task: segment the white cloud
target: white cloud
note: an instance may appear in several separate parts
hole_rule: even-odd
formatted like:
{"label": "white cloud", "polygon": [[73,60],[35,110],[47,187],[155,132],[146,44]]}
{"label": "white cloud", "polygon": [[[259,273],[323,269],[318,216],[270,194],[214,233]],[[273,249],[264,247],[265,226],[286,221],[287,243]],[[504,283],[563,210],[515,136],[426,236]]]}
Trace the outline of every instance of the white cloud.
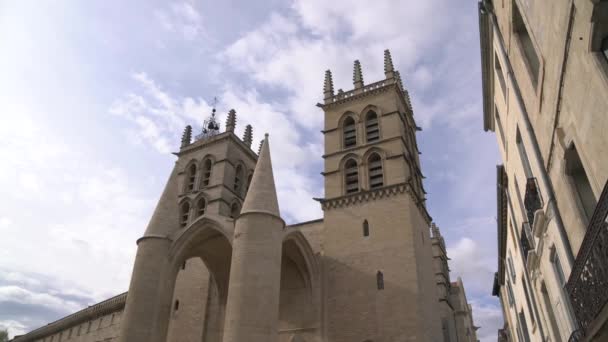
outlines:
{"label": "white cloud", "polygon": [[14,320],[0,320],[0,329],[7,329],[9,334],[9,338],[14,338],[14,336],[19,335],[25,334],[28,330],[28,326],[27,328],[22,322]]}
{"label": "white cloud", "polygon": [[184,39],[188,41],[192,41],[198,38],[206,36],[206,32],[203,23],[203,19],[201,14],[197,10],[192,3],[184,1],[185,2],[173,2],[164,8],[155,10],[154,14],[160,25],[168,32],[178,34]]}
{"label": "white cloud", "polygon": [[43,306],[53,309],[61,308],[70,311],[76,311],[81,309],[79,303],[67,300],[65,300],[47,293],[41,293],[33,292],[17,286],[0,286],[0,302],[13,302],[30,305]]}

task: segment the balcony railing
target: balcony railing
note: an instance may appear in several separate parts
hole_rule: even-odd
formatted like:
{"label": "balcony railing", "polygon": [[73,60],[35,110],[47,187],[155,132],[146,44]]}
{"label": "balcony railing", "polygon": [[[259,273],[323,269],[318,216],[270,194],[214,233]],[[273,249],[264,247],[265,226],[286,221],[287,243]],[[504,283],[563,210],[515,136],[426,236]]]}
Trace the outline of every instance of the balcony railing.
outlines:
{"label": "balcony railing", "polygon": [[543,200],[539,188],[537,180],[535,177],[532,177],[527,179],[525,195],[524,200],[524,204],[526,211],[528,221],[533,228],[534,214],[537,210],[542,209],[543,205]]}
{"label": "balcony railing", "polygon": [[574,313],[580,326],[583,336],[587,334],[590,326],[604,307],[608,302],[608,195],[608,183],[607,181],[591,219],[573,267],[570,277],[566,286],[572,305]]}

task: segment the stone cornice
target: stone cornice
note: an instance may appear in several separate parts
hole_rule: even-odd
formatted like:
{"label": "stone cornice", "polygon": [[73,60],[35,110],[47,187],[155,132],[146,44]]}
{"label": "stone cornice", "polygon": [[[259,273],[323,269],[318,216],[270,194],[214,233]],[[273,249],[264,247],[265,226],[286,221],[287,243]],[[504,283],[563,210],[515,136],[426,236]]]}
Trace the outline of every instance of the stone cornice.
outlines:
{"label": "stone cornice", "polygon": [[409,194],[416,205],[420,210],[428,224],[433,220],[428,213],[422,201],[421,202],[413,189],[409,180],[408,182],[385,186],[379,189],[367,190],[328,199],[316,198],[321,204],[323,211],[340,208],[356,204],[363,203],[373,200],[392,197],[405,193]]}
{"label": "stone cornice", "polygon": [[494,87],[493,62],[493,45],[492,16],[492,12],[491,4],[486,1],[480,1],[478,5],[479,17],[480,44],[482,71],[482,87],[483,109],[483,123],[485,131],[494,130],[493,110],[494,98]]}
{"label": "stone cornice", "polygon": [[84,309],[73,314],[23,335],[15,338],[12,342],[25,342],[34,341],[78,325],[85,322],[90,321],[105,315],[122,310],[126,304],[127,292],[121,294]]}
{"label": "stone cornice", "polygon": [[199,150],[209,145],[214,144],[222,140],[227,139],[232,139],[245,153],[250,155],[253,159],[257,160],[257,154],[249,147],[237,136],[232,132],[224,132],[214,136],[200,140],[196,141],[193,143],[184,147],[178,152],[174,154],[180,157],[193,151]]}

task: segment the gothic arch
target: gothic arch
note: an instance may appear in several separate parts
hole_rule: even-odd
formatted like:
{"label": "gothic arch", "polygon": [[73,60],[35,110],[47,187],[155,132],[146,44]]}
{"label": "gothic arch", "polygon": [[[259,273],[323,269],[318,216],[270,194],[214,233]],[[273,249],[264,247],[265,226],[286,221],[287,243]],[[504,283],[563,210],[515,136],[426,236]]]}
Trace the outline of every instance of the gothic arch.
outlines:
{"label": "gothic arch", "polygon": [[344,122],[348,117],[352,117],[355,122],[356,123],[360,122],[360,115],[354,112],[350,111],[345,111],[340,117],[338,121],[337,126],[341,128],[343,126]]}
{"label": "gothic arch", "polygon": [[205,193],[201,192],[192,200],[193,210],[194,208],[193,215],[193,221],[195,221],[199,218],[204,214],[199,215],[199,204],[201,200],[204,200],[206,209],[205,210],[206,212],[209,202],[209,200]]}
{"label": "gothic arch", "polygon": [[362,109],[358,116],[360,121],[358,122],[363,122],[365,119],[369,111],[373,111],[378,115],[376,116],[381,117],[383,114],[382,110],[377,106],[372,104],[368,104]]}
{"label": "gothic arch", "polygon": [[[179,225],[180,229],[182,229],[186,227],[190,224],[192,217],[192,211],[193,205],[192,200],[188,197],[183,197],[178,203],[178,209]],[[187,205],[187,210],[186,208]]]}
{"label": "gothic arch", "polygon": [[289,241],[293,241],[295,245],[298,249],[302,256],[310,276],[311,281],[315,281],[319,276],[320,271],[317,258],[316,258],[313,250],[308,241],[302,232],[298,230],[288,230],[284,235],[283,239],[283,243]]}
{"label": "gothic arch", "polygon": [[366,189],[372,189],[372,183],[371,178],[373,173],[369,168],[373,166],[370,163],[370,159],[374,156],[379,156],[381,179],[381,183],[386,186],[386,155],[385,151],[376,147],[374,147],[367,150],[364,155],[362,159],[363,159],[364,181],[363,182]]}
{"label": "gothic arch", "polygon": [[[199,162],[195,159],[191,159],[185,166],[182,172],[184,176],[183,179],[184,180],[182,189],[182,193],[187,193],[198,190],[199,170],[200,172]],[[195,168],[193,176],[191,173],[192,171],[191,169],[193,166]],[[194,177],[193,181],[190,177]],[[190,184],[192,187],[190,190]]]}
{"label": "gothic arch", "polygon": [[349,148],[356,146],[359,142],[359,128],[358,130],[359,122],[359,117],[354,113],[350,112],[346,112],[339,120],[338,129],[340,137],[340,145],[342,149]]}
{"label": "gothic arch", "polygon": [[[199,182],[198,186],[200,190],[201,189],[209,185],[210,180],[213,174],[213,169],[216,161],[215,156],[211,154],[206,154],[201,160],[199,167]],[[210,165],[210,169],[208,171],[207,168]],[[208,173],[208,178],[206,177]],[[207,184],[203,183],[207,182]]]}
{"label": "gothic arch", "polygon": [[[247,182],[247,169],[245,165],[242,160],[238,160],[234,165],[234,173],[231,185],[231,190],[239,197],[244,198],[244,190],[246,186]],[[238,177],[238,183],[236,182]]]}

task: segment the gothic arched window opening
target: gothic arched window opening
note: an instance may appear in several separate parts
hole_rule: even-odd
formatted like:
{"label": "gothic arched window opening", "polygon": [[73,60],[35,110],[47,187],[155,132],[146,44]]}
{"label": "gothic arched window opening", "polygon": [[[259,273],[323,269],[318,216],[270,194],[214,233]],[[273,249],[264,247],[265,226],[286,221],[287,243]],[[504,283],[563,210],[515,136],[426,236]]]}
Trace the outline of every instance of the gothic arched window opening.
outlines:
{"label": "gothic arched window opening", "polygon": [[231,205],[230,214],[230,218],[236,219],[235,218],[239,215],[240,211],[240,208],[238,204],[236,202]]}
{"label": "gothic arched window opening", "polygon": [[363,236],[367,237],[368,235],[369,237],[369,225],[367,220],[364,220],[363,225]]}
{"label": "gothic arched window opening", "polygon": [[349,117],[344,120],[343,127],[344,148],[348,148],[356,145],[356,127],[354,119],[351,117]]}
{"label": "gothic arched window opening", "polygon": [[378,271],[376,275],[377,285],[378,290],[383,290],[384,288],[384,280],[383,273],[380,271]]}
{"label": "gothic arched window opening", "polygon": [[246,188],[245,192],[247,193],[251,183],[253,174],[251,174],[253,173],[249,174],[247,181]]}
{"label": "gothic arched window opening", "polygon": [[210,182],[211,173],[212,167],[212,162],[210,159],[206,159],[204,162],[203,169],[203,176],[202,185],[204,186],[208,186]]}
{"label": "gothic arched window opening", "polygon": [[195,183],[197,168],[195,164],[192,164],[188,169],[188,176],[187,191],[193,191],[195,187]]}
{"label": "gothic arched window opening", "polygon": [[376,152],[370,156],[368,160],[369,174],[369,183],[370,189],[374,189],[382,187],[384,185],[383,180],[383,176],[382,161],[380,156]]}
{"label": "gothic arched window opening", "polygon": [[176,300],[174,304],[174,311],[178,311],[179,309],[179,304],[180,304],[179,300]]}
{"label": "gothic arched window opening", "polygon": [[233,186],[234,191],[238,194],[240,194],[241,187],[243,180],[244,176],[243,175],[243,167],[240,165],[239,164],[236,168],[234,182],[234,188]]}
{"label": "gothic arched window opening", "polygon": [[371,142],[379,140],[379,129],[378,118],[377,114],[373,111],[369,111],[366,116],[365,124],[366,128],[366,138],[368,143]]}
{"label": "gothic arched window opening", "polygon": [[181,207],[180,220],[180,225],[181,227],[185,227],[188,223],[190,209],[190,205],[187,201],[186,203],[183,203]]}
{"label": "gothic arched window opening", "polygon": [[206,206],[206,202],[205,198],[201,198],[197,203],[197,217],[201,216],[205,214]]}
{"label": "gothic arched window opening", "polygon": [[347,194],[354,193],[359,191],[358,169],[357,162],[351,159],[346,162],[345,167],[345,185]]}

